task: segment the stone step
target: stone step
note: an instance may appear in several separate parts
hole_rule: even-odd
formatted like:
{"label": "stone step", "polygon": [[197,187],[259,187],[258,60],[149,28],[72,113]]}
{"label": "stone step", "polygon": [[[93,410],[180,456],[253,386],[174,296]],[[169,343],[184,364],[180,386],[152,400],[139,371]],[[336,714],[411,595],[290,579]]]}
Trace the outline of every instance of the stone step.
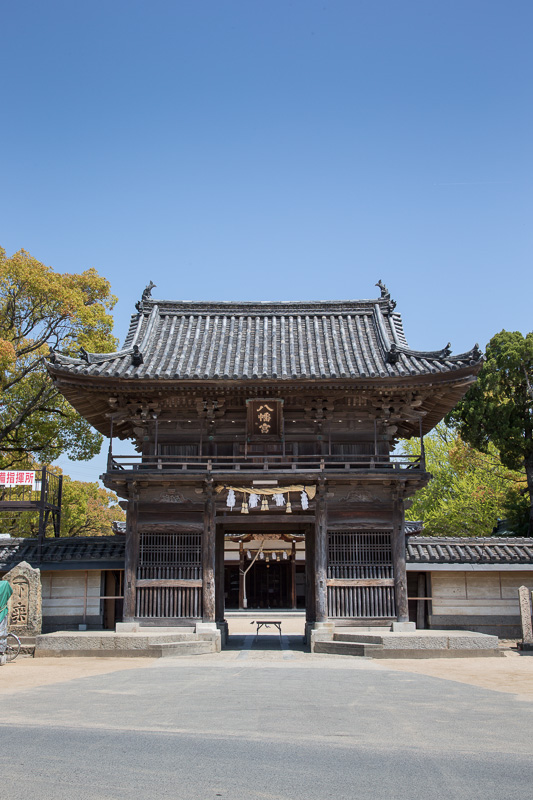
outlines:
{"label": "stone step", "polygon": [[331,641],[317,641],[314,645],[314,652],[336,655],[345,655],[361,657],[375,657],[375,651],[382,649],[380,645],[372,644],[359,643],[347,641],[341,641],[333,640]]}
{"label": "stone step", "polygon": [[162,634],[166,635],[169,634],[175,634],[180,635],[184,633],[190,633],[194,634],[196,629],[195,626],[160,626],[140,625],[138,632],[142,634],[146,633],[157,634],[157,635]]}
{"label": "stone step", "polygon": [[311,638],[311,652],[363,656],[382,659],[437,658],[496,657],[503,655],[498,648],[498,639],[494,636],[467,631],[448,631],[426,630],[403,632],[360,632],[353,629],[349,631],[319,632],[313,632]]}
{"label": "stone step", "polygon": [[21,644],[20,655],[29,655],[33,656],[35,651],[36,636],[19,636]]}
{"label": "stone step", "polygon": [[217,652],[214,640],[198,640],[196,641],[182,641],[173,643],[169,642],[150,645],[150,649],[152,657],[173,657],[193,655],[198,655]]}
{"label": "stone step", "polygon": [[375,644],[379,645],[383,643],[383,635],[379,634],[375,635],[366,633],[341,633],[335,632],[333,637],[334,641],[345,642],[357,642],[367,644]]}
{"label": "stone step", "polygon": [[175,632],[171,633],[145,632],[120,633],[106,632],[76,632],[45,634],[37,637],[35,657],[63,657],[67,656],[90,657],[161,657],[167,645],[171,647],[167,654],[179,653],[180,649],[185,653],[196,654],[220,651],[221,636],[219,630],[199,632]]}

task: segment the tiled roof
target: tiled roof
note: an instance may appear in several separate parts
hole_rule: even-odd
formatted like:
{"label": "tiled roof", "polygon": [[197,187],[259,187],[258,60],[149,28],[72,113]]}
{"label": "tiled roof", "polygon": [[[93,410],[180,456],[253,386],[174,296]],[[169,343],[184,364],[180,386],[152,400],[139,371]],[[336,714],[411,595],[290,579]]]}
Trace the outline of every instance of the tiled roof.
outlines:
{"label": "tiled roof", "polygon": [[[110,537],[84,537],[64,539],[46,539],[42,546],[42,554],[39,559],[38,539],[16,539],[5,541],[0,540],[0,570],[7,571],[22,560],[36,567],[46,565],[47,569],[71,564],[73,568],[102,568],[105,563],[108,569],[112,565],[119,569],[123,568],[125,548],[125,536],[118,535]],[[408,536],[406,546],[406,563],[419,565],[440,564],[458,565],[465,564],[498,564],[503,566],[511,564],[533,565],[533,539],[508,537],[470,538]]]}
{"label": "tiled roof", "polygon": [[124,559],[125,545],[125,537],[119,535],[107,537],[81,537],[44,539],[40,553],[38,539],[16,539],[5,541],[0,540],[0,569],[7,571],[19,562],[24,561],[35,567],[43,565],[64,565],[69,563],[73,565],[90,562],[95,565],[90,568],[98,569],[101,563],[116,562],[117,568],[122,568]]}
{"label": "tiled roof", "polygon": [[533,539],[527,538],[500,537],[480,538],[410,536],[407,540],[406,551],[406,561],[410,564],[473,564],[533,564]]}
{"label": "tiled roof", "polygon": [[299,303],[200,303],[159,301],[145,298],[138,306],[140,312],[133,316],[123,348],[116,353],[102,354],[83,353],[81,358],[70,358],[52,352],[50,369],[52,373],[123,379],[200,380],[386,378],[448,373],[478,364],[483,356],[477,347],[466,353],[451,357],[449,345],[438,351],[426,352],[410,350],[405,339],[400,315],[394,312],[395,305],[388,295],[375,300]]}
{"label": "tiled roof", "polygon": [[413,535],[417,533],[421,533],[423,529],[423,521],[420,520],[416,521],[404,521],[404,531],[406,536]]}

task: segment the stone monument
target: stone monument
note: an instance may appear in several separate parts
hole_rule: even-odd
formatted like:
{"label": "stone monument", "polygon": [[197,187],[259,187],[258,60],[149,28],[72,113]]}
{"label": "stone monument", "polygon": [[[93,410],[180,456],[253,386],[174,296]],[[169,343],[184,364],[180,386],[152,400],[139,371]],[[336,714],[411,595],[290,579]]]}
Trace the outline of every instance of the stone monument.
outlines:
{"label": "stone monument", "polygon": [[531,604],[531,591],[528,587],[524,586],[519,587],[519,600],[521,621],[522,633],[522,642],[519,644],[522,650],[533,650],[533,630]]}
{"label": "stone monument", "polygon": [[42,626],[42,598],[40,574],[40,570],[32,568],[27,562],[22,561],[3,577],[12,585],[13,593],[10,602],[9,630],[21,637],[32,637],[40,634]]}

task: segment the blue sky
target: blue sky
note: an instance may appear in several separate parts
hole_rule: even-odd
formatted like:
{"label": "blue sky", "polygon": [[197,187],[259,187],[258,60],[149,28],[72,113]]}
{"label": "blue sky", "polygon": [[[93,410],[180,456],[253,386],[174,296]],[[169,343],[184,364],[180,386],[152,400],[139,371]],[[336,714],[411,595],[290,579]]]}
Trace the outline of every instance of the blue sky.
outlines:
{"label": "blue sky", "polygon": [[[292,0],[173,0],[93,0],[89,2],[0,2],[0,100],[0,244],[10,253],[22,248],[59,271],[76,272],[92,266],[109,279],[117,296],[115,333],[123,339],[136,300],[150,279],[158,285],[153,296],[174,299],[338,299],[376,296],[375,282],[381,277],[397,301],[411,347],[433,349],[451,342],[455,353],[486,342],[499,329],[531,331],[533,122],[533,3],[466,0],[381,2]],[[104,467],[102,460],[68,469],[80,479],[95,478]]]}

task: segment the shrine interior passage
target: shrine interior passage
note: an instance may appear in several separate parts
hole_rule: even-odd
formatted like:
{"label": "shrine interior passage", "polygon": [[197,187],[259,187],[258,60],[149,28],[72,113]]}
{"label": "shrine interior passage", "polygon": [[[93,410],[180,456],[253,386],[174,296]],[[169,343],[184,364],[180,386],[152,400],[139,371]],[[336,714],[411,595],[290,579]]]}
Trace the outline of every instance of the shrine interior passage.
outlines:
{"label": "shrine interior passage", "polygon": [[224,602],[226,610],[245,609],[306,609],[305,532],[286,533],[262,533],[226,534],[224,544]]}

